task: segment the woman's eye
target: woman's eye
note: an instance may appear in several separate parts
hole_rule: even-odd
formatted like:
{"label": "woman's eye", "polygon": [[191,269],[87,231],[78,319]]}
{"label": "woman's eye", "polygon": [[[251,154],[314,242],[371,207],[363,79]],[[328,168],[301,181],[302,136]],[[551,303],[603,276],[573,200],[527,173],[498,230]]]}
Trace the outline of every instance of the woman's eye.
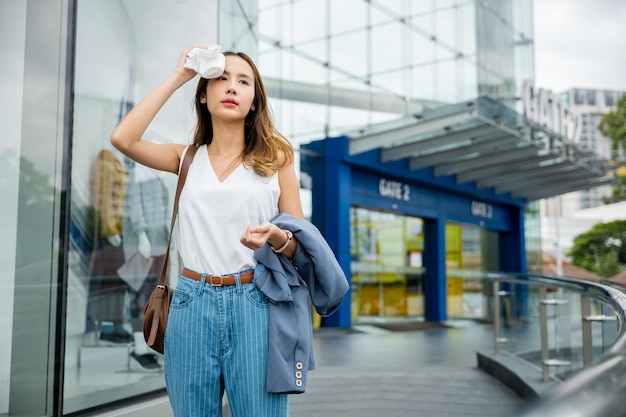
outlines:
{"label": "woman's eye", "polygon": [[248,81],[244,80],[241,80],[240,82],[245,85],[248,85],[249,84]]}

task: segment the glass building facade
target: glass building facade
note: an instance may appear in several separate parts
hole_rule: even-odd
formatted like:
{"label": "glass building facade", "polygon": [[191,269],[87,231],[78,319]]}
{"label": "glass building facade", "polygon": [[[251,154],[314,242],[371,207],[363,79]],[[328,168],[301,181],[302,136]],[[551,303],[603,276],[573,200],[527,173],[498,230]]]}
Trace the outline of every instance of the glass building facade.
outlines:
{"label": "glass building facade", "polygon": [[[296,149],[314,140],[485,95],[518,109],[523,79],[533,78],[532,0],[491,2],[454,0],[341,0],[189,0],[181,1],[143,0],[0,0],[0,49],[5,57],[0,65],[2,91],[0,120],[5,132],[0,145],[3,190],[0,285],[0,416],[46,416],[79,415],[132,401],[147,403],[164,390],[162,359],[143,346],[140,331],[142,309],[163,255],[175,176],[153,172],[127,160],[109,144],[109,134],[122,117],[172,70],[181,51],[191,43],[220,43],[224,50],[244,51],[255,59],[266,84],[277,127],[292,140]],[[424,317],[422,219],[399,212],[374,210],[362,204],[350,208],[353,262],[352,318],[383,317]],[[474,225],[452,222],[446,225],[447,261],[449,265],[448,314],[453,317],[480,317],[487,313],[479,276],[497,268],[488,255],[498,240],[492,233]],[[193,123],[192,102],[194,86],[190,83],[173,96],[147,131],[147,140],[187,143]],[[150,262],[129,266],[141,231],[154,237]],[[306,175],[302,175],[302,197],[309,215],[312,207]],[[540,231],[531,227],[525,234],[531,243]],[[167,208],[158,213],[145,211],[155,206]],[[177,271],[176,257],[171,258],[170,271]],[[537,254],[540,248],[528,245],[527,251]]]}
{"label": "glass building facade", "polygon": [[[339,134],[369,124],[396,118],[398,114],[412,114],[419,106],[433,107],[460,102],[486,94],[514,108],[521,97],[523,80],[533,78],[532,2],[528,0],[493,2],[446,0],[442,1],[364,1],[360,0],[332,1],[258,1],[258,10],[248,9],[242,18],[258,39],[258,62],[274,97],[275,114],[281,128],[297,143]],[[220,42],[228,49],[238,49],[250,45],[250,33],[220,32]]]}

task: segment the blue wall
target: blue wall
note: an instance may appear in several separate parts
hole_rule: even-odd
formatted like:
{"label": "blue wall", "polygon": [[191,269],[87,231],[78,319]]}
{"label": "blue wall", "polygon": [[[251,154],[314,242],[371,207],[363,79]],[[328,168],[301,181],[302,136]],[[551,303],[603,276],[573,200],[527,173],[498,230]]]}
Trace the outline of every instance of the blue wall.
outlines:
{"label": "blue wall", "polygon": [[[333,249],[346,275],[350,278],[350,207],[355,205],[385,211],[390,211],[421,218],[425,221],[424,292],[426,300],[425,320],[441,321],[446,319],[445,223],[449,221],[465,223],[500,232],[502,247],[498,254],[503,272],[526,272],[526,258],[524,240],[524,201],[511,199],[506,195],[495,195],[492,189],[476,190],[474,183],[458,185],[454,176],[434,178],[431,167],[411,172],[406,159],[384,164],[380,163],[380,149],[352,156],[348,152],[349,138],[337,137],[313,142],[304,146],[301,158],[301,170],[310,175],[312,182],[312,222],[320,229]],[[351,294],[348,293],[339,311],[331,317],[324,318],[323,326],[351,327]]]}

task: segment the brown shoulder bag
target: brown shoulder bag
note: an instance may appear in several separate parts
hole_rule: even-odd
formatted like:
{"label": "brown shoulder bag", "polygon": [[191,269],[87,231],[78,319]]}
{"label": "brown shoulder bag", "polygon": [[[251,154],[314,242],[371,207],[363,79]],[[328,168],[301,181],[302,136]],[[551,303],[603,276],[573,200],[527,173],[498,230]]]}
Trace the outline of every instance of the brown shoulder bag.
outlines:
{"label": "brown shoulder bag", "polygon": [[174,226],[178,211],[178,203],[181,192],[184,185],[189,167],[197,150],[197,146],[191,145],[187,149],[179,175],[175,197],[172,215],[169,239],[161,271],[159,283],[152,292],[147,302],[143,322],[143,329],[144,337],[149,347],[160,353],[164,353],[164,339],[169,312],[169,308],[173,293],[173,289],[165,283],[170,249],[171,239]]}

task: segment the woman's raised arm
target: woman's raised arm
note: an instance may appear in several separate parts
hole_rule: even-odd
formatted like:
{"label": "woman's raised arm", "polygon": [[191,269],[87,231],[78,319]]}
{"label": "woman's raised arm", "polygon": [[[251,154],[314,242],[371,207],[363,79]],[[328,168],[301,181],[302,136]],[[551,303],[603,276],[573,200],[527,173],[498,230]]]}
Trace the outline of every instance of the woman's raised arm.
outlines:
{"label": "woman's raised arm", "polygon": [[113,146],[125,155],[139,163],[155,169],[177,173],[179,166],[180,157],[185,146],[181,144],[157,144],[141,139],[144,133],[154,118],[173,93],[190,80],[196,76],[196,72],[190,69],[183,68],[189,51],[195,46],[191,46],[181,54],[175,70],[154,90],[127,114],[112,133],[110,139]]}

